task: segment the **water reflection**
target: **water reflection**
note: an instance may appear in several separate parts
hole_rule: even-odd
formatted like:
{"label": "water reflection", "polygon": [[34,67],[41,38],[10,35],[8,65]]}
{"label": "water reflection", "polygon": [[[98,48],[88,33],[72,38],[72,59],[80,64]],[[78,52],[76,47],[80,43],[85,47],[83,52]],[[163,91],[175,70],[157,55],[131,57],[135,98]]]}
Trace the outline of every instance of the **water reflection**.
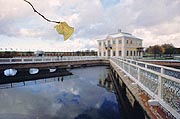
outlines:
{"label": "water reflection", "polygon": [[98,86],[105,88],[106,90],[114,93],[113,83],[109,77],[108,75],[107,77],[100,79],[99,78],[99,82]]}
{"label": "water reflection", "polygon": [[[106,67],[91,67],[89,68],[74,69],[70,71],[75,75],[70,76],[66,76],[62,78],[59,78],[59,83],[58,81],[47,83],[41,83],[37,85],[31,85],[23,87],[14,88],[8,89],[4,89],[0,90],[0,119],[120,119],[120,115],[116,98],[114,94],[105,90],[105,89],[96,85],[99,83],[98,79],[104,79],[107,75],[107,71]],[[58,80],[58,76],[57,78],[50,80]],[[47,79],[48,80],[51,78]]]}

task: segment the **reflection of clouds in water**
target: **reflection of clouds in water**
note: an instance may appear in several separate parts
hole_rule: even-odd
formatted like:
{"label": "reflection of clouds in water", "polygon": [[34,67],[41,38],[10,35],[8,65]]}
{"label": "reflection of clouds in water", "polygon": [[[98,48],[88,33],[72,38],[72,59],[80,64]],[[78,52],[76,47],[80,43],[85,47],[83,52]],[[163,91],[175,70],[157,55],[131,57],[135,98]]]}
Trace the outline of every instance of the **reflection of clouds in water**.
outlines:
{"label": "reflection of clouds in water", "polygon": [[71,93],[77,95],[79,94],[79,91],[77,89],[71,88]]}
{"label": "reflection of clouds in water", "polygon": [[6,114],[1,114],[0,117],[0,119],[37,119],[36,116],[30,115],[26,115],[13,113],[4,113]]}
{"label": "reflection of clouds in water", "polygon": [[119,114],[119,112],[117,104],[115,102],[107,100],[108,99],[104,99],[104,100],[100,106],[99,104],[99,108],[96,108],[92,107],[88,109],[87,109],[81,113],[76,117],[73,119],[95,119],[93,118],[98,119],[120,119]]}
{"label": "reflection of clouds in water", "polygon": [[74,75],[72,76],[64,77],[64,82],[54,82],[23,87],[11,89],[6,89],[0,90],[0,107],[5,107],[0,109],[0,115],[4,114],[4,118],[11,113],[14,113],[17,118],[19,113],[19,115],[33,115],[33,117],[45,118],[56,118],[71,119],[87,111],[91,114],[90,115],[98,113],[94,111],[100,110],[105,99],[110,101],[115,102],[116,100],[115,96],[103,89],[97,86],[99,74],[98,71],[102,72],[106,70],[104,67],[96,67],[92,68],[77,69],[71,70]]}
{"label": "reflection of clouds in water", "polygon": [[[48,106],[52,104],[52,102],[45,98],[41,96],[35,95],[30,92],[17,90],[18,89],[9,89],[7,90],[0,90],[1,97],[0,100],[0,107],[4,107],[2,108],[0,108],[0,114],[7,113],[12,113],[26,115],[33,115],[35,116],[40,114],[38,113],[45,115],[45,114],[49,114],[49,111]],[[2,92],[7,93],[9,94],[7,95],[2,95]],[[45,109],[47,110],[42,110]],[[35,112],[33,111],[36,110]]]}

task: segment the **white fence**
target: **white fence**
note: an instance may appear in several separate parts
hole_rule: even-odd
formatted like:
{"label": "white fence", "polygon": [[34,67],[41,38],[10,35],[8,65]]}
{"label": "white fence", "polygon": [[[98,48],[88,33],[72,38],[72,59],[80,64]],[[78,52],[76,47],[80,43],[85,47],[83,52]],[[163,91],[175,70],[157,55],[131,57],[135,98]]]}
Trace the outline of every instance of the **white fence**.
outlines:
{"label": "white fence", "polygon": [[159,104],[163,107],[176,118],[180,118],[180,70],[178,69],[171,68],[157,65],[152,64],[138,61],[129,59],[120,58],[112,57],[110,60],[110,62],[117,66],[119,68],[129,77],[136,83],[145,91],[150,95],[152,99],[158,100]]}
{"label": "white fence", "polygon": [[57,57],[23,57],[7,58],[0,58],[0,64],[4,64],[15,63],[23,63],[21,62],[25,63],[29,63],[44,62],[52,62],[67,61],[73,61],[88,60],[96,60],[101,59],[104,57],[92,56],[66,56],[60,57],[61,56]]}

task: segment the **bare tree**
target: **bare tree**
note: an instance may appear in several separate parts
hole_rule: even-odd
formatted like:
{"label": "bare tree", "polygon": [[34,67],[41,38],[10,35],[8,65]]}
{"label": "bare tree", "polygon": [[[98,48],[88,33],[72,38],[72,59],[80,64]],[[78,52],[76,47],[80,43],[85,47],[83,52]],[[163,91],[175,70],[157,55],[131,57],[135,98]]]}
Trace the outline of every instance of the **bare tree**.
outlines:
{"label": "bare tree", "polygon": [[32,7],[33,11],[37,13],[39,15],[44,19],[49,22],[57,23],[61,23],[58,21],[50,20],[48,19],[34,8],[34,7],[29,1],[25,0],[24,1],[26,2]]}

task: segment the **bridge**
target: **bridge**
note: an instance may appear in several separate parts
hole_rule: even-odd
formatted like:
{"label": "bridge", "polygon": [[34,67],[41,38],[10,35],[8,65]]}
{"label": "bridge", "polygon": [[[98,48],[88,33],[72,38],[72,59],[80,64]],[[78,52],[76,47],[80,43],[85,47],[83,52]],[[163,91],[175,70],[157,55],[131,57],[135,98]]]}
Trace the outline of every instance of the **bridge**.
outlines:
{"label": "bridge", "polygon": [[129,59],[112,57],[110,60],[110,64],[112,68],[113,76],[117,86],[115,87],[121,87],[120,90],[123,90],[119,93],[123,94],[124,92],[131,105],[135,106],[137,100],[141,106],[143,110],[146,110],[146,114],[151,118],[155,119],[162,118],[167,118],[167,119],[171,118],[175,118],[179,119],[180,117],[180,70],[163,66],[147,63]]}
{"label": "bridge", "polygon": [[108,59],[104,57],[99,57],[95,56],[91,57],[80,57],[76,56],[77,57],[38,57],[16,58],[0,58],[0,70],[3,71],[7,69],[11,69],[36,68],[40,69],[41,68],[53,68],[55,69],[61,67],[65,68],[69,68],[87,66],[92,66],[102,64],[100,65],[110,63],[111,72],[109,75],[109,77],[112,81],[114,85],[114,90],[118,100],[121,104],[125,114],[127,115],[126,118],[130,118],[134,116],[141,118],[145,117],[155,119],[180,119],[180,70],[168,67],[158,65],[140,61],[118,57],[111,57]]}
{"label": "bridge", "polygon": [[0,84],[5,84],[12,83],[29,81],[37,79],[48,78],[52,77],[61,76],[71,75],[72,73],[68,71],[68,69],[80,67],[95,66],[104,65],[108,65],[108,60],[101,60],[103,59],[95,56],[87,57],[88,56],[77,57],[79,56],[70,57],[72,56],[68,56],[66,57],[26,57],[6,58],[0,58],[0,78],[1,76]]}
{"label": "bridge", "polygon": [[65,57],[28,57],[10,58],[0,58],[0,66],[1,64],[0,70],[4,70],[8,68],[14,69],[29,68],[38,68],[47,67],[51,68],[60,67],[66,67],[64,68],[71,67],[75,67],[79,65],[90,65],[102,63],[104,61],[106,62],[107,60],[103,60],[102,62],[102,58],[95,56],[67,56]]}

